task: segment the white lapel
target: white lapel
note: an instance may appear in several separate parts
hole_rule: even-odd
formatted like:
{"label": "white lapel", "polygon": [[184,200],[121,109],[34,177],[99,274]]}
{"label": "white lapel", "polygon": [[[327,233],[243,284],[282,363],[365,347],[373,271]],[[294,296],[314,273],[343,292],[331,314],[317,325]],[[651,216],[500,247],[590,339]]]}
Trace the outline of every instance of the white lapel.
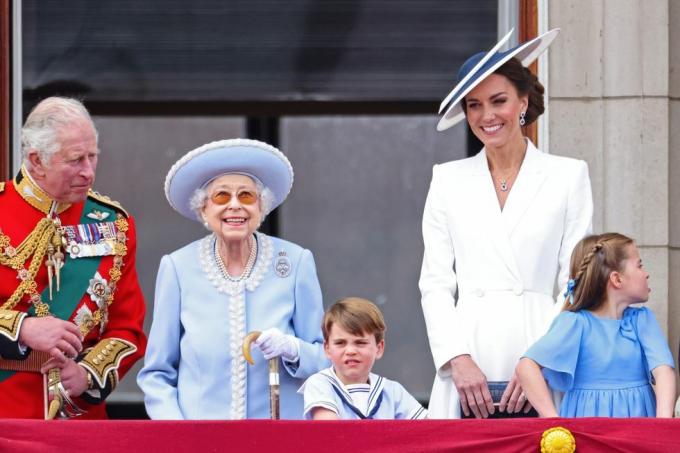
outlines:
{"label": "white lapel", "polygon": [[506,201],[503,211],[503,217],[508,237],[511,237],[514,230],[523,216],[534,200],[537,192],[547,178],[547,173],[544,168],[544,155],[535,147],[531,141],[527,139],[527,148],[526,153],[516,180]]}
{"label": "white lapel", "polygon": [[489,240],[494,246],[498,252],[502,260],[510,272],[516,279],[522,279],[512,250],[509,236],[494,187],[493,181],[488,166],[485,150],[484,148],[474,157],[473,166],[474,186],[470,195],[479,199],[478,210],[480,228],[487,228],[489,232]]}

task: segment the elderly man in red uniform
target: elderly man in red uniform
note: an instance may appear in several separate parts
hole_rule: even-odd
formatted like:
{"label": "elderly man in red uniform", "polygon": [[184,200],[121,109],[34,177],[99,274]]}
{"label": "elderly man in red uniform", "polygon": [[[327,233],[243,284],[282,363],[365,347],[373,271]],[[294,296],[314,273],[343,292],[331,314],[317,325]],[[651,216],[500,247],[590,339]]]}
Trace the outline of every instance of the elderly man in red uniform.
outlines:
{"label": "elderly man in red uniform", "polygon": [[145,305],[135,270],[135,232],[133,220],[119,204],[91,190],[94,181],[99,151],[96,130],[87,110],[77,100],[54,97],[41,101],[30,114],[22,130],[23,166],[12,181],[0,182],[0,352],[0,417],[23,418],[106,418],[104,401],[131,366],[144,354],[146,339],[142,329]]}

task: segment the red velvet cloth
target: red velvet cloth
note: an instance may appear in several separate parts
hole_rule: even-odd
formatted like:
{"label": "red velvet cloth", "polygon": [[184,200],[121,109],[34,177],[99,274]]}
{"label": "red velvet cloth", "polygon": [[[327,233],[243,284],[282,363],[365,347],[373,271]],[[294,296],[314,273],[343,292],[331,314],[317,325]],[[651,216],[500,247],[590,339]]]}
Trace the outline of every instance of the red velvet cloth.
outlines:
{"label": "red velvet cloth", "polygon": [[578,419],[545,419],[483,420],[365,421],[318,422],[257,420],[249,421],[193,421],[181,422],[159,421],[64,421],[8,420],[0,421],[0,451],[37,452],[95,451],[99,453],[124,452],[164,453],[230,451],[268,452],[272,453],[291,452],[456,452],[492,451],[497,452],[540,452],[540,441],[543,430],[560,425],[570,430],[576,439],[577,452],[624,452],[639,453],[680,452],[680,419],[624,419],[582,418]]}

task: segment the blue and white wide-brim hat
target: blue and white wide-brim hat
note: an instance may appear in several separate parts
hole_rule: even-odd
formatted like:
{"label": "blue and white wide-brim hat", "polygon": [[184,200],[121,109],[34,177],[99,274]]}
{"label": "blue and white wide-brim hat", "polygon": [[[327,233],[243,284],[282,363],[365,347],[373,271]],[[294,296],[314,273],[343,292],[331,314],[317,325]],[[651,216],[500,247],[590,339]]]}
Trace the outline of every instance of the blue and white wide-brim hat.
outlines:
{"label": "blue and white wide-brim hat", "polygon": [[437,126],[437,131],[442,131],[453,126],[465,118],[465,114],[462,108],[462,102],[465,96],[487,77],[513,57],[517,58],[524,66],[528,66],[540,56],[549,46],[558,34],[560,29],[555,28],[527,42],[506,51],[498,51],[508,41],[514,30],[512,30],[507,34],[489,51],[476,54],[463,63],[458,73],[458,83],[442,102],[439,109],[439,113],[445,111]]}
{"label": "blue and white wide-brim hat", "polygon": [[201,188],[218,176],[231,173],[248,175],[258,180],[274,194],[274,202],[270,209],[272,210],[281,204],[287,197],[292,187],[294,176],[292,166],[284,154],[276,148],[266,143],[248,139],[227,139],[206,144],[187,153],[172,166],[165,179],[165,195],[171,207],[184,216],[193,220],[197,220],[195,212],[191,207],[190,200],[196,189]]}

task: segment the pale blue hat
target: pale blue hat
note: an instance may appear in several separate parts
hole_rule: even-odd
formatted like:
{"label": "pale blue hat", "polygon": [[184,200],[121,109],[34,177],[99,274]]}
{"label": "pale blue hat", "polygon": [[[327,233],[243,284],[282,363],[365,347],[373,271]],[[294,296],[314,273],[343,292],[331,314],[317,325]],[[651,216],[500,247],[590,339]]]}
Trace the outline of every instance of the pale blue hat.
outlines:
{"label": "pale blue hat", "polygon": [[517,58],[524,66],[528,66],[546,50],[559,33],[559,28],[555,28],[533,39],[506,51],[499,51],[512,35],[514,29],[507,33],[490,51],[477,53],[464,62],[458,73],[458,83],[440,104],[439,113],[445,111],[437,126],[437,131],[442,131],[453,126],[465,118],[464,112],[461,104],[465,96],[487,77],[513,57]]}
{"label": "pale blue hat", "polygon": [[266,143],[248,139],[229,139],[209,143],[189,152],[177,161],[170,169],[165,180],[165,195],[171,207],[185,217],[196,220],[196,215],[190,204],[191,198],[195,191],[220,175],[232,173],[249,175],[258,180],[274,194],[274,201],[271,210],[280,205],[287,197],[292,187],[294,176],[292,166],[284,154],[276,148]]}

